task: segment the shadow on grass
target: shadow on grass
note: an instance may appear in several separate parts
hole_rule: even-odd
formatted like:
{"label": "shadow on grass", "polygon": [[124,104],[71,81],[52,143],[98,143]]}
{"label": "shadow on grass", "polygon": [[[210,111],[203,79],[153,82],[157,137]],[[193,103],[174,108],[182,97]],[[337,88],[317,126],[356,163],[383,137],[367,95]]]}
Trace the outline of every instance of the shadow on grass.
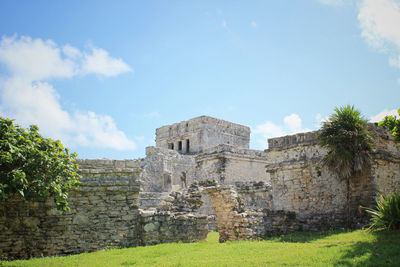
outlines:
{"label": "shadow on grass", "polygon": [[284,235],[277,236],[279,235],[272,235],[264,237],[265,240],[272,240],[282,242],[304,243],[306,243],[318,240],[333,235],[350,232],[354,230],[342,229],[339,230],[314,231],[316,232],[306,231],[302,232],[302,231],[284,234]]}
{"label": "shadow on grass", "polygon": [[[329,244],[324,245],[325,248],[337,247],[341,251],[339,255],[343,255],[335,260],[334,265],[343,266],[400,266],[400,230],[396,231],[380,232],[370,233],[374,237],[369,241],[353,241],[349,240],[341,241],[335,241]],[[281,242],[304,243],[308,243],[334,235],[355,231],[343,229],[341,230],[334,230],[314,232],[296,232],[278,236],[270,236],[263,239]]]}
{"label": "shadow on grass", "polygon": [[338,258],[336,264],[339,265],[366,266],[400,266],[400,230],[392,232],[377,232],[373,234],[376,239],[372,242],[358,242],[351,245],[345,249],[344,255],[340,258]]}

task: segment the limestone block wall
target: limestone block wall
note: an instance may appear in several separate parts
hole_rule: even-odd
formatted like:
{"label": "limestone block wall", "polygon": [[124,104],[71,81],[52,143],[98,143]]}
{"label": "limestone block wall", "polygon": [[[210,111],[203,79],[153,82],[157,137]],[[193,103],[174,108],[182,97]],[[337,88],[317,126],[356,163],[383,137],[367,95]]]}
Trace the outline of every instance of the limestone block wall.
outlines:
{"label": "limestone block wall", "polygon": [[[303,230],[312,230],[328,228],[344,225],[345,221],[346,193],[346,182],[327,170],[323,165],[321,161],[326,154],[325,150],[318,146],[316,136],[319,132],[310,132],[301,134],[271,139],[269,141],[267,172],[270,174],[273,191],[274,206],[272,210],[283,210],[295,213]],[[370,202],[365,203],[365,199],[358,199],[359,204],[367,204]],[[364,181],[361,185],[369,185],[369,182]],[[366,199],[372,193],[368,190]],[[358,208],[352,208],[353,212]]]}
{"label": "limestone block wall", "polygon": [[265,170],[265,166],[267,163],[267,154],[263,151],[237,148],[229,145],[220,145],[205,150],[196,156],[196,176],[199,181],[210,180],[218,181],[223,184],[234,184],[237,182],[263,181],[261,182],[269,183],[269,177]]}
{"label": "limestone block wall", "polygon": [[[263,151],[244,149],[239,148],[228,145],[221,145],[207,149],[195,157],[196,163],[196,181],[217,181],[221,184],[234,185],[238,182],[269,182],[269,177],[265,170],[266,158],[266,153]],[[216,229],[215,218],[216,218],[215,209],[212,204],[208,195],[202,194],[203,204],[201,207],[201,213],[209,215],[209,229]],[[258,202],[262,202],[261,197]]]}
{"label": "limestone block wall", "polygon": [[283,233],[300,229],[300,223],[296,217],[296,213],[280,210],[273,210],[271,188],[272,187],[262,182],[241,182],[234,185],[223,185],[214,181],[204,181],[194,183],[187,189],[182,192],[172,192],[169,198],[157,209],[162,212],[173,212],[179,214],[201,214],[203,205],[204,195],[209,200],[215,214],[215,226],[219,233],[221,242],[232,240],[252,239],[270,234]]}
{"label": "limestone block wall", "polygon": [[[319,132],[311,132],[283,137],[270,139],[268,153],[266,169],[270,176],[273,195],[273,210],[283,210],[295,213],[303,229],[317,229],[340,226],[344,224],[347,199],[347,190],[346,181],[341,180],[337,175],[330,172],[324,167],[321,161],[326,154],[324,150],[318,146],[316,136]],[[400,190],[400,164],[399,149],[393,141],[387,131],[371,123],[370,128],[374,134],[374,143],[371,167],[351,178],[350,189],[350,196],[351,222],[354,226],[361,225],[367,221],[367,216],[360,208],[360,206],[373,206],[376,192],[388,193]]]}
{"label": "limestone block wall", "polygon": [[139,245],[148,245],[169,242],[194,242],[205,238],[208,232],[206,215],[166,212],[144,211],[138,208],[141,168],[142,160],[78,160],[82,177],[80,187],[70,192],[69,201],[71,213],[63,213],[57,210],[52,199],[33,202],[27,202],[16,197],[0,204],[0,259],[15,259],[44,256],[63,255],[94,251],[110,247],[129,247]]}
{"label": "limestone block wall", "polygon": [[120,247],[137,245],[139,241],[138,225],[139,221],[138,201],[139,185],[138,180],[140,169],[137,161],[93,160],[84,160],[77,162],[81,165],[82,183],[78,189],[71,192],[69,203],[72,213],[62,213],[56,210],[53,200],[28,202],[15,198],[3,203],[0,207],[0,258],[12,259],[54,255],[62,255],[102,249],[115,246]]}
{"label": "limestone block wall", "polygon": [[195,179],[195,163],[194,156],[188,155],[182,155],[175,151],[169,149],[157,147],[146,147],[146,157],[141,164],[143,171],[140,178],[142,182],[142,186],[141,190],[145,192],[168,192],[189,186]]}
{"label": "limestone block wall", "polygon": [[179,242],[179,241],[187,243],[190,242],[196,242],[206,239],[208,232],[208,223],[206,215],[196,215],[189,213],[180,212],[160,211],[149,210],[147,211],[141,211],[141,239],[142,245],[151,245],[163,243]]}
{"label": "limestone block wall", "polygon": [[372,182],[375,187],[376,192],[385,195],[391,194],[391,192],[395,192],[400,193],[400,149],[399,144],[396,143],[390,133],[382,128],[375,125],[377,124],[373,124],[369,126],[375,133],[373,153],[373,163],[371,167]]}
{"label": "limestone block wall", "polygon": [[249,127],[210,117],[206,116],[201,116],[196,118],[186,121],[169,125],[156,129],[156,146],[159,147],[167,148],[178,151],[181,153],[197,153],[205,149],[213,147],[222,144],[226,144],[236,146],[242,148],[249,148],[250,132]]}

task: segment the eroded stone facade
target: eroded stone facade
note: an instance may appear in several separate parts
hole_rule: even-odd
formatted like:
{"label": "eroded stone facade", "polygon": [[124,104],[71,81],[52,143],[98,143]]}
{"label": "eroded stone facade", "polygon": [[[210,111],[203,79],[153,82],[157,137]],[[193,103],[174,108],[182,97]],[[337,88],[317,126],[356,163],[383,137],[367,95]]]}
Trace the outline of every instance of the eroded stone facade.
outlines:
{"label": "eroded stone facade", "polygon": [[220,241],[246,239],[298,230],[312,230],[345,227],[347,190],[350,190],[351,226],[363,226],[367,218],[359,206],[373,206],[378,193],[388,194],[394,191],[400,192],[400,150],[387,131],[373,124],[368,127],[375,135],[371,166],[352,179],[348,189],[346,182],[327,170],[320,162],[327,152],[317,144],[317,131],[270,139],[268,150],[262,151],[249,149],[249,137],[250,131],[248,127],[205,116],[156,129],[156,146],[146,148],[146,158],[135,160],[79,160],[82,183],[78,189],[71,192],[70,199],[71,214],[62,214],[56,210],[53,202],[45,201],[28,203],[14,198],[0,205],[0,258],[22,258],[45,255],[60,255],[97,250],[112,246],[118,247],[155,244],[167,242],[195,242],[205,238],[209,230],[219,230]]}
{"label": "eroded stone facade", "polygon": [[181,153],[188,154],[197,153],[205,149],[213,147],[222,144],[226,144],[241,148],[249,148],[250,132],[249,127],[206,116],[200,116],[187,121],[184,121],[156,129],[156,147],[166,148],[177,151]]}

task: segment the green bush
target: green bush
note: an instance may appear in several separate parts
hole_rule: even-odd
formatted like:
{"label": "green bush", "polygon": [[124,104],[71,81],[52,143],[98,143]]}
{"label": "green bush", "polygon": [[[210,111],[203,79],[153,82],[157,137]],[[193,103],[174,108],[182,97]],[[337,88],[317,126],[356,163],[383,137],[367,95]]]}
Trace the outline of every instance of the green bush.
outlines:
{"label": "green bush", "polygon": [[[383,121],[379,122],[379,124],[377,124],[381,127],[386,127],[390,132],[391,130],[392,136],[393,136],[395,141],[400,143],[400,119],[397,119],[396,116],[386,116]],[[398,109],[398,113],[400,117],[400,109]]]}
{"label": "green bush", "polygon": [[60,141],[42,137],[37,126],[33,125],[27,130],[16,124],[10,119],[0,117],[0,204],[11,196],[18,195],[27,200],[44,199],[52,196],[59,210],[69,210],[68,203],[68,195],[69,189],[78,187],[80,175],[77,173],[78,167],[76,163],[76,153],[69,153],[68,148],[64,148]]}
{"label": "green bush", "polygon": [[377,204],[376,209],[365,208],[368,213],[372,215],[370,226],[368,229],[372,231],[389,230],[400,230],[400,194],[394,193],[394,191],[391,195],[385,196],[380,195],[380,196],[376,201]]}

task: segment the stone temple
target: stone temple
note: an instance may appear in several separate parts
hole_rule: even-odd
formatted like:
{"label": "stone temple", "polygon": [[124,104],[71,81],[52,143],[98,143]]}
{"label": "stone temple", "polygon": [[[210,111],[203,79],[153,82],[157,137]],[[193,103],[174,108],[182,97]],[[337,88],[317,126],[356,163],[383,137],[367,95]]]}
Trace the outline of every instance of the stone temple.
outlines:
{"label": "stone temple", "polygon": [[[359,206],[372,207],[378,192],[384,194],[400,191],[400,151],[389,132],[375,124],[370,124],[369,128],[375,135],[370,167],[351,179],[349,189],[344,181],[323,166],[322,161],[327,152],[318,145],[316,131],[269,139],[267,150],[253,150],[249,148],[250,134],[249,127],[206,116],[202,116],[156,129],[156,146],[146,148],[146,158],[132,160],[82,159],[78,161],[82,178],[80,187],[69,193],[71,213],[62,213],[56,210],[53,200],[26,202],[16,197],[0,204],[0,258],[11,259],[45,255],[63,255],[103,249],[107,247],[124,247],[182,241],[193,242],[205,239],[208,232],[218,230],[221,241],[248,239],[298,230],[313,230],[328,229],[347,226],[362,227],[369,219]],[[347,199],[347,189],[350,193],[349,203]]]}
{"label": "stone temple", "polygon": [[156,129],[156,147],[167,148],[177,151],[182,154],[193,154],[198,153],[206,149],[214,147],[219,145],[224,144],[247,149],[249,148],[250,134],[250,129],[249,127],[221,120],[206,116],[202,116],[190,120],[166,126]]}

